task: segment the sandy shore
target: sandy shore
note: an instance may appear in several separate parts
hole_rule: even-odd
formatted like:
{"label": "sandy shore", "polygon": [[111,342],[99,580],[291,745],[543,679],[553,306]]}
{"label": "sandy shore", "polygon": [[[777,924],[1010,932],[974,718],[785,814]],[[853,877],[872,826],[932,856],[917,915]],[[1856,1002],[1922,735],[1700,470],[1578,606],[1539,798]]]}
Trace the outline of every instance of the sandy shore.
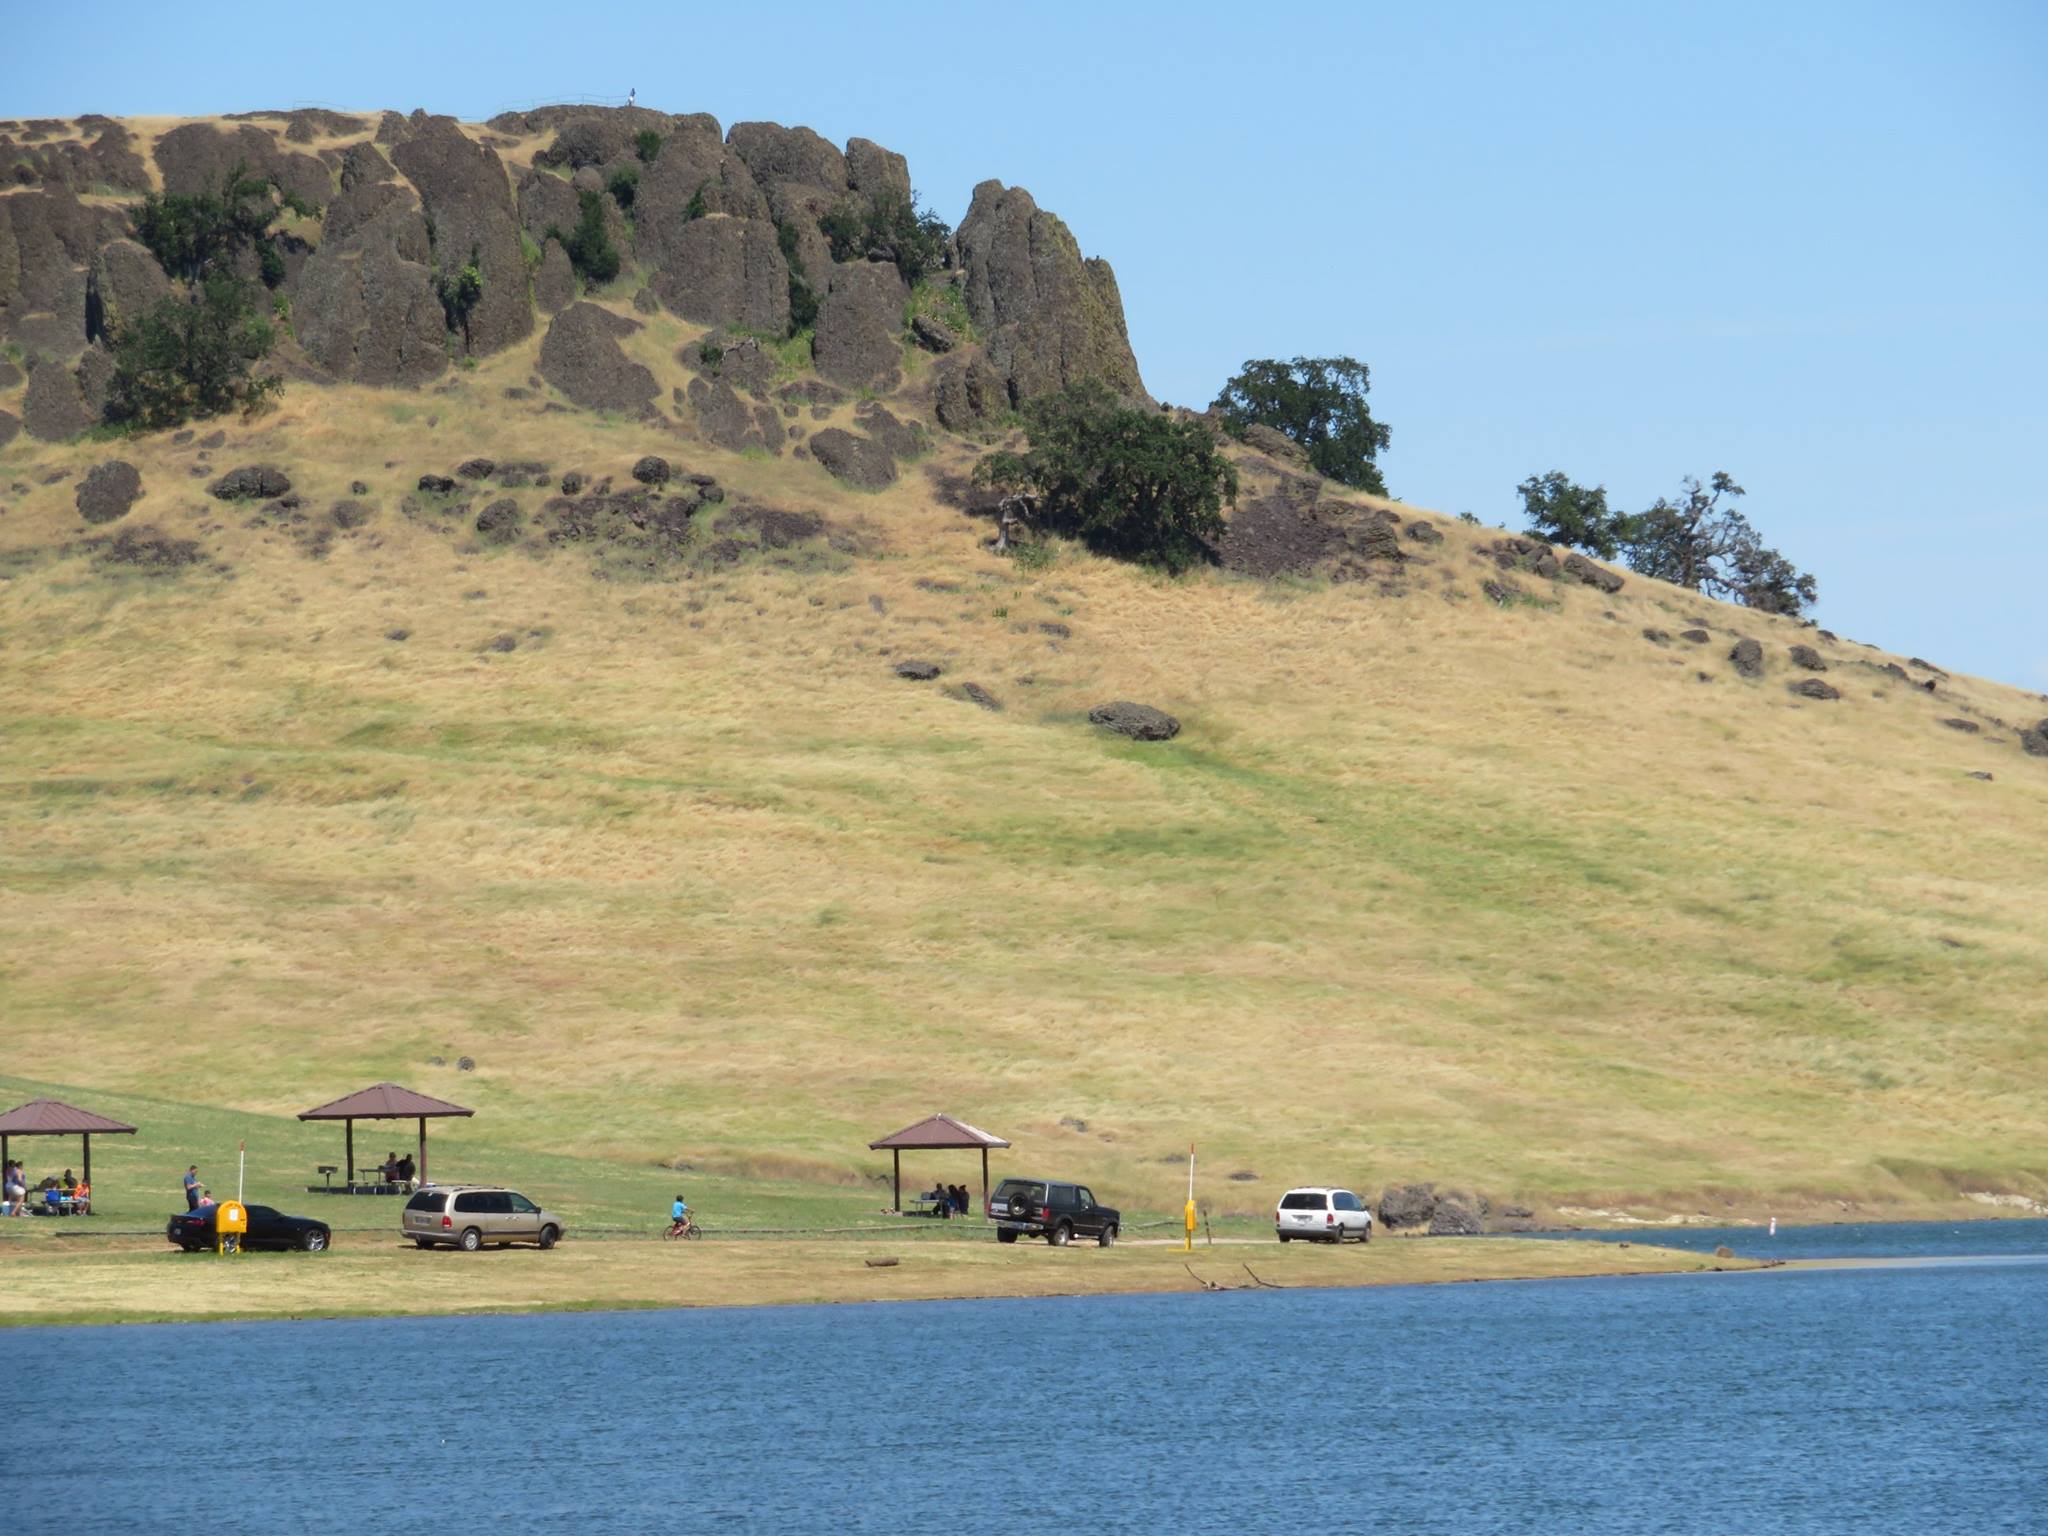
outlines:
{"label": "sandy shore", "polygon": [[341,1238],[324,1254],[184,1255],[156,1239],[124,1238],[92,1243],[35,1243],[0,1250],[0,1280],[10,1299],[1,1322],[24,1325],[491,1313],[1172,1292],[1255,1286],[1326,1287],[1696,1272],[1755,1268],[1755,1263],[1642,1245],[1532,1240],[1443,1239],[1330,1248],[1296,1244],[1198,1246],[1191,1255],[1175,1247],[1124,1245],[1111,1250],[958,1242],[903,1245],[844,1240],[660,1242],[656,1240],[568,1241],[552,1251],[425,1252],[388,1240],[360,1244]]}

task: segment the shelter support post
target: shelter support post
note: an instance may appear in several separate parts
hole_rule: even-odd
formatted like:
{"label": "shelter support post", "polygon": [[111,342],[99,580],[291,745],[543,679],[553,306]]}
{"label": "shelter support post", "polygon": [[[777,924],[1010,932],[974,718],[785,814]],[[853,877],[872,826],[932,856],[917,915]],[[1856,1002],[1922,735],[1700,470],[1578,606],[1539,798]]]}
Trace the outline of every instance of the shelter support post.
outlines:
{"label": "shelter support post", "polygon": [[0,1166],[11,1162],[11,1158],[8,1153],[8,1138],[4,1133],[0,1133]]}
{"label": "shelter support post", "polygon": [[989,1168],[988,1149],[985,1145],[981,1150],[983,1207],[985,1215],[988,1209],[990,1192],[989,1185]]}
{"label": "shelter support post", "polygon": [[345,1188],[352,1189],[354,1180],[353,1145],[353,1119],[345,1119],[345,1143],[346,1157]]}
{"label": "shelter support post", "polygon": [[90,1132],[81,1133],[82,1145],[82,1168],[83,1180],[86,1185],[91,1186]]}
{"label": "shelter support post", "polygon": [[426,1119],[422,1115],[418,1120],[418,1138],[419,1150],[417,1182],[423,1185],[428,1182],[427,1173],[426,1142]]}
{"label": "shelter support post", "polygon": [[900,1160],[900,1149],[892,1149],[894,1196],[893,1209],[900,1214],[902,1210]]}

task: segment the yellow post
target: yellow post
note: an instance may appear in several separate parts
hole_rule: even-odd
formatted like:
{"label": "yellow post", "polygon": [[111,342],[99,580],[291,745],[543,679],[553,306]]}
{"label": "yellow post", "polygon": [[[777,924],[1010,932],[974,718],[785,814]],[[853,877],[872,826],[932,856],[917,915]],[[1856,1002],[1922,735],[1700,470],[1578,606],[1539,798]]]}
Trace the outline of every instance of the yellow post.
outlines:
{"label": "yellow post", "polygon": [[1195,1156],[1195,1148],[1192,1142],[1190,1146],[1188,1196],[1184,1209],[1184,1223],[1185,1227],[1184,1252],[1192,1253],[1192,1241],[1197,1223],[1197,1211],[1194,1196]]}
{"label": "yellow post", "polygon": [[243,1242],[248,1229],[247,1208],[238,1201],[226,1201],[218,1207],[216,1215],[216,1254],[240,1254],[243,1250]]}

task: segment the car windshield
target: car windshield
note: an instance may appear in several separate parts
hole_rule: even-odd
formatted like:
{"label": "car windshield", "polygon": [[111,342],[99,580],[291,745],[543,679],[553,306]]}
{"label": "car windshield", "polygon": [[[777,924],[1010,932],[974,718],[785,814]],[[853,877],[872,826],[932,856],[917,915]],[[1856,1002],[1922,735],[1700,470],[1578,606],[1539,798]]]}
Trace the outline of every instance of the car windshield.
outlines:
{"label": "car windshield", "polygon": [[1046,1192],[1044,1183],[1019,1180],[1005,1180],[996,1191],[997,1197],[1040,1203],[1046,1201]]}

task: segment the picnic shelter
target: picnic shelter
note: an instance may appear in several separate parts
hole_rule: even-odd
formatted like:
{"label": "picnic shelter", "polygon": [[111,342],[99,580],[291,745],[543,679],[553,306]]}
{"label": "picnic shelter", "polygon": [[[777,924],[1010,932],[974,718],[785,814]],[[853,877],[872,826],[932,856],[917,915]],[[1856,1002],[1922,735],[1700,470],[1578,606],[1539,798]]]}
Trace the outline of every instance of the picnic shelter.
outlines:
{"label": "picnic shelter", "polygon": [[983,1204],[985,1209],[989,1194],[989,1150],[1010,1148],[1010,1142],[941,1112],[868,1144],[871,1150],[890,1150],[892,1154],[895,1210],[902,1211],[901,1174],[901,1154],[907,1150],[980,1150]]}

